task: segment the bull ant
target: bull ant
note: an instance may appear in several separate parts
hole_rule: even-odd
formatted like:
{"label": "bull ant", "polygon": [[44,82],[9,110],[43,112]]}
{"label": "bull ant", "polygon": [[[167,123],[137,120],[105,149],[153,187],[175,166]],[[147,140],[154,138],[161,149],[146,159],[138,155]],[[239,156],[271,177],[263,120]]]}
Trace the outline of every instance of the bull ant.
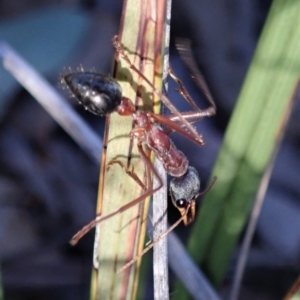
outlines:
{"label": "bull ant", "polygon": [[[134,206],[161,188],[163,184],[143,146],[144,145],[154,152],[156,156],[162,163],[167,173],[174,178],[170,181],[170,192],[173,204],[180,212],[181,218],[170,227],[166,232],[153,242],[140,254],[122,268],[123,270],[133,263],[146,252],[160,239],[171,231],[182,221],[187,225],[193,221],[195,216],[195,202],[198,197],[208,192],[216,178],[212,182],[205,191],[200,192],[200,180],[197,170],[189,164],[187,157],[177,148],[169,137],[169,132],[176,131],[201,146],[204,145],[204,140],[190,124],[216,113],[216,106],[205,82],[196,66],[195,62],[192,57],[189,43],[185,40],[179,41],[177,46],[182,58],[192,73],[193,78],[204,94],[210,105],[206,110],[200,110],[172,69],[169,67],[169,74],[178,84],[180,93],[194,109],[193,111],[180,113],[177,110],[166,96],[152,85],[150,81],[133,65],[120,43],[116,35],[113,39],[113,44],[119,54],[128,64],[130,68],[149,84],[153,91],[171,111],[172,115],[168,116],[137,110],[131,100],[123,96],[121,87],[116,80],[108,76],[92,72],[72,72],[62,75],[62,82],[67,85],[72,94],[86,109],[95,114],[101,116],[116,112],[122,116],[133,116],[134,127],[130,133],[130,137],[136,139],[139,155],[144,162],[148,174],[152,173],[158,178],[159,184],[156,188],[151,188],[151,176],[148,176],[146,187],[134,172],[129,170],[119,160],[112,160],[109,164],[117,163],[139,184],[145,189],[145,193],[117,210],[105,216],[98,216],[91,222],[80,230],[72,239],[70,243],[74,245],[89,231],[99,223]],[[168,130],[162,128],[160,124],[164,125]]]}

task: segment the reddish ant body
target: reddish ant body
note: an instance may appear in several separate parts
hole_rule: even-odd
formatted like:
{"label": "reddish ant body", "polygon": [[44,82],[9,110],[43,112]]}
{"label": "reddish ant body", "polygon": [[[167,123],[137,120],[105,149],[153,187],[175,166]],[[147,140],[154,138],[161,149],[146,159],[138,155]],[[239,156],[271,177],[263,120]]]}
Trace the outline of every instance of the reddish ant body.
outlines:
{"label": "reddish ant body", "polygon": [[[182,221],[187,225],[193,221],[195,214],[195,199],[209,190],[214,181],[210,185],[205,191],[200,193],[200,178],[195,168],[190,166],[187,158],[174,144],[168,136],[168,132],[161,127],[159,123],[163,124],[172,131],[176,131],[200,145],[205,144],[201,137],[190,124],[205,117],[214,115],[216,110],[214,102],[190,54],[190,49],[186,42],[182,43],[183,47],[178,47],[182,57],[194,75],[194,79],[204,93],[211,106],[205,110],[200,110],[194,102],[180,81],[170,68],[168,73],[179,84],[179,91],[195,110],[191,112],[179,113],[166,96],[154,87],[151,83],[131,62],[121,46],[117,37],[113,38],[113,43],[117,51],[133,71],[137,72],[140,77],[148,83],[173,114],[169,117],[149,112],[143,112],[137,109],[129,99],[123,96],[121,87],[116,80],[107,76],[91,72],[72,72],[62,76],[62,82],[67,85],[71,92],[86,109],[97,115],[105,115],[115,112],[122,116],[131,115],[134,121],[134,127],[130,133],[130,137],[137,139],[138,150],[146,166],[159,179],[159,186],[154,188],[147,186],[146,191],[143,195],[123,206],[116,211],[105,216],[99,216],[89,224],[79,231],[71,240],[71,244],[76,244],[80,238],[98,223],[128,209],[146,198],[162,187],[161,180],[143,148],[144,144],[155,153],[156,157],[161,160],[167,173],[174,177],[170,183],[170,192],[173,204],[180,210],[181,217],[166,234]],[[133,172],[126,169],[120,161],[111,162],[120,164],[132,178],[141,185],[141,182]]]}

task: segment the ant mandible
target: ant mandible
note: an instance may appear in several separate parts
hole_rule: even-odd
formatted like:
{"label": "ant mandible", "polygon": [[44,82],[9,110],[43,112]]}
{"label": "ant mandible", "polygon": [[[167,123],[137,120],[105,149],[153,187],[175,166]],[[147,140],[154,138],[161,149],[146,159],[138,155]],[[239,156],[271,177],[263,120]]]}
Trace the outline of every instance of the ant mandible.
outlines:
{"label": "ant mandible", "polygon": [[[158,187],[152,188],[148,182],[145,193],[117,210],[105,216],[98,216],[75,235],[70,242],[73,246],[89,231],[99,223],[113,216],[126,210],[147,198],[162,187],[162,182],[143,147],[144,144],[155,153],[156,157],[161,161],[167,173],[173,177],[170,183],[170,192],[173,204],[177,207],[181,214],[181,218],[174,224],[159,239],[166,235],[182,221],[187,225],[193,221],[195,216],[195,201],[197,197],[206,193],[214,183],[215,178],[204,192],[200,192],[200,178],[196,169],[189,165],[188,159],[174,144],[168,135],[170,131],[176,131],[199,145],[204,145],[203,139],[191,125],[193,123],[216,113],[216,106],[205,82],[196,66],[191,54],[190,46],[187,40],[181,40],[176,44],[182,58],[192,73],[193,78],[204,94],[210,105],[206,110],[200,110],[172,69],[169,67],[169,74],[178,84],[180,93],[194,109],[195,111],[179,113],[167,97],[152,85],[150,81],[133,65],[120,43],[117,36],[112,39],[115,49],[128,64],[130,69],[136,72],[143,80],[147,82],[153,91],[171,111],[172,115],[168,116],[137,110],[133,103],[127,98],[123,96],[121,87],[116,80],[108,76],[92,72],[71,72],[61,76],[62,83],[66,85],[75,97],[86,109],[94,114],[102,116],[115,112],[122,116],[132,115],[134,126],[130,133],[130,137],[137,139],[137,145],[139,153],[148,171],[153,173],[158,179],[159,183]],[[108,164],[118,163],[138,183],[145,188],[134,172],[130,171],[119,161],[114,160]],[[149,245],[141,254],[125,266],[131,264],[150,248]],[[169,131],[162,128],[159,123],[165,125]]]}

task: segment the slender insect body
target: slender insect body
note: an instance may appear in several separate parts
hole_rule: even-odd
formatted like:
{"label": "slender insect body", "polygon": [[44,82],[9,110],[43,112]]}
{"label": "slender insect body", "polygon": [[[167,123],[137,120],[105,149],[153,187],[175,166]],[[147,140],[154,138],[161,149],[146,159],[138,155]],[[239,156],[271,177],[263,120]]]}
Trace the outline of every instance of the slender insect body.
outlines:
{"label": "slender insect body", "polygon": [[136,127],[131,131],[130,136],[137,139],[139,143],[147,145],[155,154],[158,159],[161,160],[166,171],[169,175],[178,177],[182,176],[186,173],[188,165],[188,161],[185,155],[179,150],[178,150],[173,142],[159,124],[152,118],[151,119],[151,114],[138,111],[132,115],[135,123]]}
{"label": "slender insect body", "polygon": [[161,160],[166,171],[170,176],[177,177],[184,176],[187,170],[189,163],[185,155],[181,151],[177,149],[175,145],[162,128],[156,123],[147,134],[147,139],[146,143],[155,154],[158,159]]}
{"label": "slender insect body", "polygon": [[[173,204],[177,207],[181,214],[181,218],[165,233],[161,237],[165,235],[183,221],[186,226],[193,221],[195,216],[195,200],[201,195],[205,194],[211,187],[215,180],[210,185],[204,192],[200,192],[200,179],[197,170],[190,166],[187,158],[184,153],[178,150],[168,134],[173,131],[177,131],[201,146],[205,143],[201,137],[190,124],[215,113],[215,105],[207,87],[199,72],[193,68],[188,49],[182,48],[183,59],[192,70],[199,85],[211,106],[204,110],[198,109],[195,103],[186,90],[181,82],[170,68],[168,73],[178,84],[180,93],[194,109],[194,111],[180,114],[165,95],[155,88],[151,83],[131,62],[121,46],[117,37],[113,37],[113,44],[123,59],[129,64],[129,68],[136,72],[145,82],[149,84],[155,94],[169,107],[174,114],[168,117],[150,112],[143,112],[137,109],[130,99],[123,96],[121,87],[117,81],[111,77],[91,72],[72,72],[61,76],[62,83],[66,84],[73,95],[85,108],[94,114],[102,116],[115,112],[122,116],[132,116],[134,124],[129,136],[137,140],[137,148],[148,172],[152,172],[159,182],[159,186],[155,188],[148,186],[152,182],[149,175],[146,187],[133,171],[128,169],[120,160],[112,160],[108,165],[118,163],[126,172],[131,177],[146,190],[144,194],[121,207],[117,210],[105,216],[99,216],[75,235],[70,242],[75,245],[88,231],[99,223],[113,216],[126,210],[140,202],[162,187],[162,181],[143,147],[145,145],[154,152],[157,158],[161,160],[167,173],[173,177],[170,183],[170,192]],[[165,125],[170,131],[164,130],[160,124]],[[126,265],[127,267],[136,260],[138,256]],[[153,243],[143,251],[141,255],[151,247]]]}
{"label": "slender insect body", "polygon": [[184,175],[187,171],[188,165],[188,161],[185,155],[179,150],[178,150],[173,142],[158,123],[151,117],[151,114],[136,110],[132,102],[127,98],[122,96],[121,88],[117,81],[110,77],[95,73],[87,72],[77,72],[63,75],[62,80],[68,87],[78,101],[88,110],[94,114],[99,115],[106,115],[116,111],[121,115],[132,115],[136,127],[131,131],[130,135],[138,140],[142,144],[146,144],[156,155],[162,162],[166,171],[169,175],[179,177]]}

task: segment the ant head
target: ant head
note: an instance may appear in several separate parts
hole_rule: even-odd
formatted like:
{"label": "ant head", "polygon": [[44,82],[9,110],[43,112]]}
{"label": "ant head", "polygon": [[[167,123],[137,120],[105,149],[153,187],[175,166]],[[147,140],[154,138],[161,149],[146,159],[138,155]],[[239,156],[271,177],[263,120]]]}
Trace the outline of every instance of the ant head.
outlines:
{"label": "ant head", "polygon": [[117,81],[110,77],[104,75],[91,72],[70,72],[72,73],[65,74],[61,76],[61,82],[67,86],[71,92],[74,97],[88,110],[93,113],[97,115],[106,115],[111,113],[116,110],[120,103],[122,98],[122,90],[120,86]]}
{"label": "ant head", "polygon": [[[185,225],[189,224],[194,220],[195,214],[196,204],[195,206],[195,201],[199,194],[200,186],[200,179],[198,173],[195,168],[189,166],[187,172],[181,177],[177,178],[173,178],[170,183],[170,190],[172,201],[174,205],[180,212],[182,216],[185,215],[183,221]],[[187,213],[187,209],[189,210]]]}

